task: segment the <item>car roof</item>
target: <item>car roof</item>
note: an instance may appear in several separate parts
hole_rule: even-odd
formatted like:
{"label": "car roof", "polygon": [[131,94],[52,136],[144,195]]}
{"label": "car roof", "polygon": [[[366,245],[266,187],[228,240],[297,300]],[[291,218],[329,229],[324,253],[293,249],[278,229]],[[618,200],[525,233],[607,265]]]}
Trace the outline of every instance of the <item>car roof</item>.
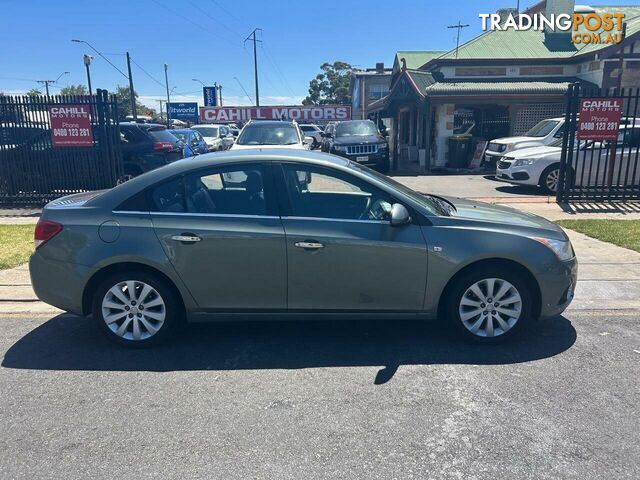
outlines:
{"label": "car roof", "polygon": [[184,133],[188,133],[192,132],[192,129],[190,128],[182,128],[180,129],[174,129],[170,130],[171,132]]}
{"label": "car roof", "polygon": [[193,125],[189,128],[204,127],[212,127],[227,126],[223,124],[216,124],[212,123],[210,124],[199,124]]}
{"label": "car roof", "polygon": [[275,126],[290,125],[292,126],[296,124],[296,122],[289,120],[252,120],[244,126],[248,126],[257,125],[263,126],[264,125],[271,126]]}

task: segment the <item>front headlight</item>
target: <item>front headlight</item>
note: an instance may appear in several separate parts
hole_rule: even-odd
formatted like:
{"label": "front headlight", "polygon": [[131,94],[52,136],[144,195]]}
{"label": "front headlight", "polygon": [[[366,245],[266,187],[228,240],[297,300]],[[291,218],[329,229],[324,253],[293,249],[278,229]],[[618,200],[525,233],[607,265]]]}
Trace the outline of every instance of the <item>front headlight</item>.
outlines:
{"label": "front headlight", "polygon": [[513,166],[524,166],[531,165],[538,159],[529,158],[531,159],[518,159],[514,162]]}
{"label": "front headlight", "polygon": [[383,150],[388,148],[388,147],[387,143],[381,143],[379,144],[378,145],[378,149]]}
{"label": "front headlight", "polygon": [[559,260],[564,261],[568,260],[574,257],[574,252],[570,241],[564,241],[552,239],[541,237],[530,237],[533,239],[545,245],[549,248],[555,253]]}
{"label": "front headlight", "polygon": [[506,152],[510,151],[512,149],[513,145],[512,143],[505,144],[501,152],[503,153]]}
{"label": "front headlight", "polygon": [[334,147],[333,147],[335,151],[344,152],[346,152],[347,148],[346,146],[340,145],[334,145]]}

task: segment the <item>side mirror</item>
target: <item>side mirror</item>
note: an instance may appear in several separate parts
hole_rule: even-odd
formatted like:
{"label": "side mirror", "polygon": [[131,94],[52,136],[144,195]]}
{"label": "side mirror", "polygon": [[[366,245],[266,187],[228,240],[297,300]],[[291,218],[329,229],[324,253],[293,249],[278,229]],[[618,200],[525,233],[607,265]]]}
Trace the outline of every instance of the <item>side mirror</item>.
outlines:
{"label": "side mirror", "polygon": [[303,143],[306,145],[312,145],[314,141],[313,137],[308,136],[304,136]]}
{"label": "side mirror", "polygon": [[391,213],[390,226],[398,226],[406,224],[410,222],[411,220],[408,210],[402,204],[396,203],[391,206]]}

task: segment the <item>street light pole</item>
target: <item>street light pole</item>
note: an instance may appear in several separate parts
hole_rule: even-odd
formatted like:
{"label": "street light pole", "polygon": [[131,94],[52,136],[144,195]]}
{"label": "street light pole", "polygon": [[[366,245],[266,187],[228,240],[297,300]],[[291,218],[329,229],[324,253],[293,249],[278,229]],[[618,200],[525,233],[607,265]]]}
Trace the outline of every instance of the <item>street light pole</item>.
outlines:
{"label": "street light pole", "polygon": [[166,89],[167,100],[166,104],[167,122],[167,127],[170,127],[170,94],[169,90],[168,73],[168,64],[164,64],[165,81]]}
{"label": "street light pole", "polygon": [[93,57],[87,54],[84,54],[83,58],[86,69],[87,77],[87,81],[88,85],[89,95],[92,95],[92,89],[90,71],[90,64]]}
{"label": "street light pole", "polygon": [[131,67],[130,55],[127,50],[126,55],[128,74],[129,83],[131,102],[132,115],[135,123],[137,121],[137,117],[136,104],[135,93],[134,89],[132,76]]}

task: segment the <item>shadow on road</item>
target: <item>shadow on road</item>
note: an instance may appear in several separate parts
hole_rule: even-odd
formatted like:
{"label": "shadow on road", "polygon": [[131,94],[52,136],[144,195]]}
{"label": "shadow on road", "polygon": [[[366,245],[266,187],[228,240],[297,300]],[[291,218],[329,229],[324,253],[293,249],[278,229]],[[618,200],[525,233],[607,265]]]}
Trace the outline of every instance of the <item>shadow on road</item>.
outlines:
{"label": "shadow on road", "polygon": [[525,362],[554,356],[570,348],[576,340],[576,331],[566,318],[560,317],[539,322],[519,338],[493,347],[466,341],[436,322],[400,321],[381,321],[245,322],[192,325],[171,342],[150,349],[134,350],[115,345],[102,336],[91,320],[65,314],[49,320],[20,339],[5,353],[2,367],[21,369],[102,371],[153,371],[275,369],[295,369],[315,367],[358,366],[382,366],[375,383],[386,383],[401,365],[447,364],[507,364]]}

